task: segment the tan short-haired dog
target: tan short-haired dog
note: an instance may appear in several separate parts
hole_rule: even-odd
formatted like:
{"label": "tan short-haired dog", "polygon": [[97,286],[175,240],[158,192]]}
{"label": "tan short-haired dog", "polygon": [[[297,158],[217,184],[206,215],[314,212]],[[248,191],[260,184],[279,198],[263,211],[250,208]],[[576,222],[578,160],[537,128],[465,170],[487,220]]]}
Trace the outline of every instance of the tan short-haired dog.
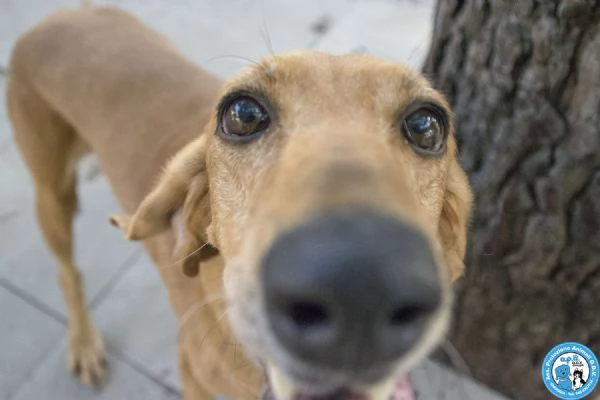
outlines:
{"label": "tan short-haired dog", "polygon": [[142,240],[160,271],[181,326],[180,366],[186,400],[206,399],[217,393],[236,400],[272,397],[279,400],[360,398],[382,400],[395,394],[406,373],[440,341],[448,323],[451,304],[451,282],[462,274],[471,195],[467,179],[457,161],[451,114],[443,97],[419,74],[405,67],[362,55],[335,56],[313,51],[268,57],[225,84],[189,62],[160,36],[123,12],[103,7],[56,13],[23,36],[15,46],[10,67],[8,105],[17,142],[36,183],[36,208],[41,229],[60,266],[60,278],[69,312],[70,366],[88,384],[103,379],[103,346],[86,310],[81,280],[72,259],[72,221],[77,209],[75,173],[78,158],[92,150],[127,215],[112,218],[130,240]]}

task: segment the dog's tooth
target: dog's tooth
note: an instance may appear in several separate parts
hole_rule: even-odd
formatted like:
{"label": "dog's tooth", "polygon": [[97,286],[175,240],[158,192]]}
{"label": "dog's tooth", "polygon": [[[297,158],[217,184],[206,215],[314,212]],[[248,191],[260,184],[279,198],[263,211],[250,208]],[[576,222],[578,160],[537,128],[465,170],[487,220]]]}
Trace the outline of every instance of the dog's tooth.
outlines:
{"label": "dog's tooth", "polygon": [[271,388],[275,398],[278,400],[292,400],[295,392],[294,386],[290,380],[278,369],[272,365],[268,365],[267,368],[269,379],[271,384]]}
{"label": "dog's tooth", "polygon": [[394,399],[393,395],[395,387],[395,379],[388,379],[388,380],[375,386],[368,391],[368,400],[390,400]]}

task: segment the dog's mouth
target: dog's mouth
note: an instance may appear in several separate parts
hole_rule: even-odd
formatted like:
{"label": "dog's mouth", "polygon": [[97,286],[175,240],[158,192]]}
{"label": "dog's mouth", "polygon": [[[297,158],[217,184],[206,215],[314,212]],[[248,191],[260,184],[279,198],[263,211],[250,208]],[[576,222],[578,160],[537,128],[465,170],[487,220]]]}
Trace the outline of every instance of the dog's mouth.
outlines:
{"label": "dog's mouth", "polygon": [[262,396],[262,400],[415,400],[416,396],[413,386],[408,376],[404,376],[395,380],[391,388],[382,389],[387,393],[381,393],[382,388],[377,391],[363,391],[346,388],[341,388],[322,394],[312,394],[306,393],[300,390],[295,391],[287,398],[277,398],[271,385],[267,385]]}
{"label": "dog's mouth", "polygon": [[[382,379],[380,377],[373,380],[365,380],[358,378],[349,380],[345,379],[339,380],[333,376],[327,377],[319,372],[320,378],[315,375],[311,378],[307,375],[302,379],[297,375],[298,381],[290,379],[277,368],[271,367],[267,369],[266,387],[263,393],[262,400],[415,400],[416,396],[410,379],[407,373]],[[357,382],[365,382],[361,384]]]}

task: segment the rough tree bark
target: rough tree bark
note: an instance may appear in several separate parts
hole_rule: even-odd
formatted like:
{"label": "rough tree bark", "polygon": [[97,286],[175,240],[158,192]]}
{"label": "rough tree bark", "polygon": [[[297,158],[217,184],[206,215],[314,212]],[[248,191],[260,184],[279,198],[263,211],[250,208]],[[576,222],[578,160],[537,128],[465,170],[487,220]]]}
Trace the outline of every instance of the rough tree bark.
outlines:
{"label": "rough tree bark", "polygon": [[432,46],[424,70],[449,97],[456,113],[458,141],[461,147],[461,161],[468,172],[477,198],[470,239],[466,276],[459,285],[456,317],[451,339],[478,378],[515,399],[540,400],[550,398],[541,381],[541,363],[547,351],[559,342],[577,341],[587,345],[600,357],[600,0],[438,0]]}

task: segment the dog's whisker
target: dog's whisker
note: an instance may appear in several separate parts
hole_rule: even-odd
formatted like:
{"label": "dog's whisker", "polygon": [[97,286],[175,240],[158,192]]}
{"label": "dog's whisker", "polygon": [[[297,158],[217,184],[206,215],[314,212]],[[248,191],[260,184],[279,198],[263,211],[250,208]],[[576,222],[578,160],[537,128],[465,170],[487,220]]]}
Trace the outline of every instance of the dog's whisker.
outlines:
{"label": "dog's whisker", "polygon": [[181,330],[182,328],[190,319],[195,313],[201,310],[205,307],[216,302],[221,301],[226,302],[226,298],[222,293],[217,295],[213,295],[208,297],[202,301],[196,302],[190,306],[186,312],[182,316],[179,323],[179,329]]}
{"label": "dog's whisker", "polygon": [[204,243],[204,244],[195,250],[184,257],[180,259],[175,261],[167,266],[161,267],[158,269],[169,269],[178,266],[183,262],[189,258],[193,256],[210,244],[208,243]]}
{"label": "dog's whisker", "polygon": [[261,4],[261,14],[262,18],[261,35],[265,43],[270,54],[273,56],[275,55],[271,38],[266,20],[265,5],[265,0],[260,0]]}
{"label": "dog's whisker", "polygon": [[[192,305],[184,315],[180,328],[185,324],[184,319],[188,319],[201,308],[217,301],[221,300],[225,301],[224,294],[216,295],[207,298],[203,301]],[[255,366],[251,362],[247,361],[240,365],[245,368],[239,368],[231,373],[224,376],[227,380],[237,385],[244,386],[245,388],[249,388],[248,393],[253,389],[252,385],[243,381],[235,376],[236,372],[240,372],[249,367]],[[199,345],[201,348],[212,332],[226,316],[226,312],[224,312],[217,316],[200,341]],[[228,339],[223,338],[219,347],[222,350],[229,345]]]}
{"label": "dog's whisker", "polygon": [[245,368],[240,368],[236,369],[230,373],[223,376],[227,379],[227,380],[246,389],[249,394],[254,388],[253,385],[244,381],[238,377],[238,373],[244,374],[249,367],[254,368],[256,365],[244,364],[243,367]]}
{"label": "dog's whisker", "polygon": [[[272,78],[273,75],[271,70],[263,63],[259,62],[247,57],[236,55],[222,55],[218,56],[212,57],[204,61],[203,64],[222,59],[226,59],[229,58],[241,60],[246,62],[255,66],[263,72],[267,77]],[[275,57],[275,55],[272,51],[270,56]]]}
{"label": "dog's whisker", "polygon": [[203,348],[202,347],[204,343],[212,332],[213,330],[217,328],[222,320],[226,317],[226,313],[220,313],[222,314],[216,316],[211,325],[207,330],[205,334],[202,338],[199,343],[199,348]]}
{"label": "dog's whisker", "polygon": [[[241,362],[236,364],[238,366],[232,370],[232,372],[223,376],[229,381],[235,384],[248,389],[246,393],[251,393],[254,389],[253,385],[242,380],[237,376],[239,372],[242,374],[249,369],[257,367],[255,366],[257,365],[250,361],[246,358],[241,355]],[[233,346],[236,353],[237,352],[237,348],[241,346],[240,344],[231,342],[224,337],[220,346],[217,346],[224,352],[229,346]],[[236,356],[234,352],[234,362],[237,361]]]}
{"label": "dog's whisker", "polygon": [[[226,317],[226,313],[224,312],[215,318],[213,322],[206,332],[202,339],[200,340],[199,347],[201,348],[208,338],[211,333],[218,327],[220,322]],[[245,386],[252,387],[251,385],[245,383],[238,379],[233,377],[233,373],[225,375],[225,378],[236,384],[247,385]],[[220,347],[227,341],[224,338],[223,341]]]}
{"label": "dog's whisker", "polygon": [[233,372],[232,373],[224,375],[224,376],[228,381],[233,383],[234,385],[238,385],[244,389],[247,393],[251,393],[253,389],[254,389],[252,385],[243,381],[234,375],[237,373]]}
{"label": "dog's whisker", "polygon": [[207,63],[223,59],[235,59],[247,62],[247,63],[260,67],[261,65],[260,63],[250,58],[242,56],[236,55],[219,55],[221,56],[216,56],[209,58],[202,63]]}
{"label": "dog's whisker", "polygon": [[464,374],[472,377],[473,375],[471,370],[465,360],[461,355],[457,348],[447,339],[444,339],[440,345],[441,349],[445,352],[448,357],[453,365],[457,368]]}

